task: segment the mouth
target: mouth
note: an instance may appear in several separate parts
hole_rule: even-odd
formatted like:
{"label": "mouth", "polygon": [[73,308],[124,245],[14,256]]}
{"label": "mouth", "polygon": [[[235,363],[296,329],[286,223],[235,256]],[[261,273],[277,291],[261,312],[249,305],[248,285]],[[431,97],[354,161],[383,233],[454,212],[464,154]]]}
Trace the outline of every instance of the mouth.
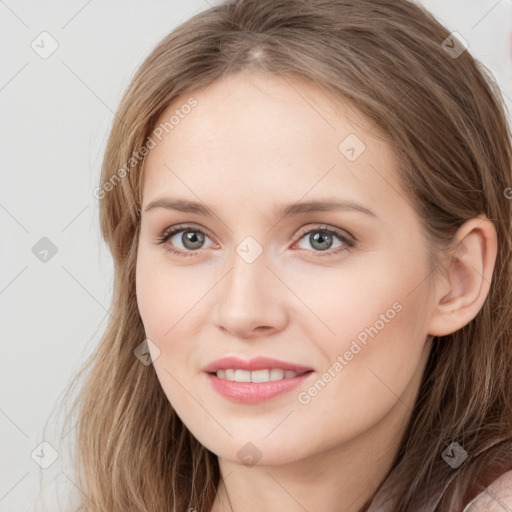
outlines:
{"label": "mouth", "polygon": [[214,361],[207,365],[202,370],[213,389],[223,397],[235,402],[254,403],[265,401],[292,390],[308,379],[315,373],[312,368],[291,362],[265,357],[259,357],[248,360],[233,356],[229,356]]}

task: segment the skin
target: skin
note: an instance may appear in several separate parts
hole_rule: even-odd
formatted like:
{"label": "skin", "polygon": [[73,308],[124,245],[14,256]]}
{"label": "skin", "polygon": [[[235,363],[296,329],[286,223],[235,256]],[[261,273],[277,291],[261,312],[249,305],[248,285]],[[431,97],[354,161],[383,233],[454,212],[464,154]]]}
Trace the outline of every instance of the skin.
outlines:
{"label": "skin", "polygon": [[[244,71],[176,99],[160,117],[164,122],[193,95],[199,104],[150,150],[144,164],[143,200],[136,273],[137,301],[160,384],[176,412],[195,437],[219,458],[222,479],[212,512],[298,511],[311,510],[357,512],[384,479],[392,463],[416,397],[433,337],[448,334],[464,326],[478,313],[488,292],[496,253],[496,233],[491,222],[483,217],[469,220],[456,233],[463,249],[453,264],[445,263],[446,275],[432,282],[426,243],[418,217],[397,180],[397,162],[389,147],[365,118],[308,82],[255,72]],[[211,387],[201,369],[211,361],[230,354],[246,359],[262,355],[312,367],[314,371],[300,387],[260,404],[237,403],[221,396]],[[366,328],[372,326],[397,302],[402,308],[361,349],[306,405],[298,401],[298,393],[307,391]],[[286,218],[274,213],[275,206],[326,198],[349,199],[374,210],[376,217],[353,211],[314,212]],[[150,202],[165,197],[185,199],[208,205],[215,215],[181,212],[160,207],[145,211]],[[183,242],[182,231],[160,246],[157,239],[168,227],[186,223],[207,233],[203,243]],[[337,147],[350,134],[356,134],[366,147],[354,162],[349,160]],[[312,237],[326,225],[356,239],[352,249],[334,235],[319,245]],[[264,251],[250,264],[235,250],[250,235]],[[250,441],[261,454],[255,465],[247,465],[236,453]],[[165,249],[172,246],[191,255],[180,257]]]}

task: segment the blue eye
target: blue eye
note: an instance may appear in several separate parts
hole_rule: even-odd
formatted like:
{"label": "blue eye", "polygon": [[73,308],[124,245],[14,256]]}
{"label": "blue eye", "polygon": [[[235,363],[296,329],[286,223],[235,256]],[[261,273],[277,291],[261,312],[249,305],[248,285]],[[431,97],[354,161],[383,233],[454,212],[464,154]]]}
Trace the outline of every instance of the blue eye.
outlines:
{"label": "blue eye", "polygon": [[[157,238],[159,245],[166,244],[166,250],[173,254],[182,257],[195,256],[202,249],[206,239],[210,237],[203,230],[189,225],[177,225],[165,229]],[[324,226],[306,230],[300,230],[298,243],[309,235],[307,239],[311,245],[316,256],[324,257],[337,255],[342,252],[347,251],[355,246],[355,240],[345,234],[340,230]],[[183,234],[178,240],[182,243],[182,248],[176,248],[174,243],[166,243],[179,233]],[[336,237],[341,242],[334,250],[330,250]]]}

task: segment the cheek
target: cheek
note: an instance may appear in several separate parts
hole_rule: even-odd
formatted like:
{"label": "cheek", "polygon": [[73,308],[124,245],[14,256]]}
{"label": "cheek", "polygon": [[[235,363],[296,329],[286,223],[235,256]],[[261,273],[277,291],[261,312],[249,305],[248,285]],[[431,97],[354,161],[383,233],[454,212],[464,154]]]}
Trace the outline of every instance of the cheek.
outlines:
{"label": "cheek", "polygon": [[138,308],[145,330],[147,336],[151,339],[155,333],[161,330],[161,309],[165,308],[166,304],[161,301],[162,296],[161,293],[162,281],[158,277],[158,269],[151,265],[144,252],[139,248],[136,267],[136,293]]}
{"label": "cheek", "polygon": [[366,305],[356,320],[348,312],[340,314],[336,326],[337,336],[317,336],[318,344],[326,355],[327,365],[319,370],[317,380],[308,388],[304,388],[298,398],[301,421],[311,430],[318,429],[318,417],[323,418],[325,442],[332,443],[351,438],[377,424],[396,407],[397,413],[404,413],[413,408],[414,394],[420,379],[425,345],[421,325],[421,302],[410,297],[386,309]]}
{"label": "cheek", "polygon": [[341,419],[348,410],[364,422],[364,415],[380,415],[403,394],[416,376],[424,354],[429,313],[426,288],[427,264],[423,254],[405,258],[399,254],[350,269],[328,270],[324,279],[314,279],[316,286],[311,288],[311,276],[306,276],[298,289],[307,300],[308,305],[322,321],[310,316],[308,337],[316,342],[328,362],[325,368],[325,387],[323,378],[318,387],[326,390],[319,392],[325,397],[313,399],[326,408],[324,412],[328,415],[329,403],[340,403],[338,411],[330,412]]}
{"label": "cheek", "polygon": [[175,405],[190,399],[179,384],[185,382],[201,370],[198,357],[204,347],[199,346],[200,332],[204,327],[205,320],[204,304],[207,299],[204,295],[212,286],[197,278],[197,272],[193,265],[175,268],[165,258],[143,249],[139,249],[136,270],[136,290],[139,313],[145,330],[145,335],[158,347],[159,353],[153,364],[164,391],[171,402]]}
{"label": "cheek", "polygon": [[[180,413],[190,407],[190,396],[184,392],[181,383],[185,383],[187,375],[196,370],[189,356],[194,353],[194,333],[190,321],[193,316],[193,310],[186,314],[195,301],[186,295],[192,293],[190,287],[184,288],[186,279],[180,279],[184,272],[169,273],[170,266],[163,264],[149,251],[139,248],[136,269],[136,293],[139,312],[144,326],[146,336],[158,348],[151,350],[153,366],[163,391],[179,416],[184,419]],[[201,401],[199,396],[196,400]]]}
{"label": "cheek", "polygon": [[[337,266],[322,267],[302,264],[291,264],[280,269],[281,276],[300,300],[289,300],[297,319],[302,315],[313,331],[311,339],[346,340],[354,337],[376,323],[381,326],[383,321],[392,320],[394,324],[401,323],[409,315],[415,316],[418,308],[414,302],[424,300],[428,270],[425,254],[421,253],[419,249],[413,255],[397,247],[363,254],[355,252],[353,256],[349,256]],[[406,314],[397,312],[404,307],[410,313]]]}
{"label": "cheek", "polygon": [[199,299],[200,287],[194,283],[193,266],[177,269],[173,269],[172,265],[166,260],[165,254],[155,254],[148,250],[139,247],[136,269],[136,293],[139,312],[148,337],[162,340],[171,338],[174,332],[182,324],[186,324],[189,319],[187,312],[195,302]]}

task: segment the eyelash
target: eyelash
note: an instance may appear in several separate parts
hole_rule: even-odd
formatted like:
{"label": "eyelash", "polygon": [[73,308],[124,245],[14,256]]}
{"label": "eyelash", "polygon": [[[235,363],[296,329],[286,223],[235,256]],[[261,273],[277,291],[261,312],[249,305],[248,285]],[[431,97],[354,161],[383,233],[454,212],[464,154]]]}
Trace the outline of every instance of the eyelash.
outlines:
{"label": "eyelash", "polygon": [[[325,257],[334,256],[346,251],[350,250],[356,245],[356,241],[346,236],[340,231],[326,227],[318,227],[311,229],[300,229],[297,241],[302,240],[306,234],[313,232],[327,233],[336,236],[346,246],[343,246],[331,251],[315,251],[315,257]],[[210,236],[204,231],[193,226],[185,225],[177,225],[170,228],[166,228],[157,238],[157,245],[163,245],[176,234],[185,231],[189,231],[199,233],[208,237]],[[169,252],[180,257],[184,257],[195,256],[200,250],[193,250],[183,251],[174,249],[170,244],[166,249]]]}

